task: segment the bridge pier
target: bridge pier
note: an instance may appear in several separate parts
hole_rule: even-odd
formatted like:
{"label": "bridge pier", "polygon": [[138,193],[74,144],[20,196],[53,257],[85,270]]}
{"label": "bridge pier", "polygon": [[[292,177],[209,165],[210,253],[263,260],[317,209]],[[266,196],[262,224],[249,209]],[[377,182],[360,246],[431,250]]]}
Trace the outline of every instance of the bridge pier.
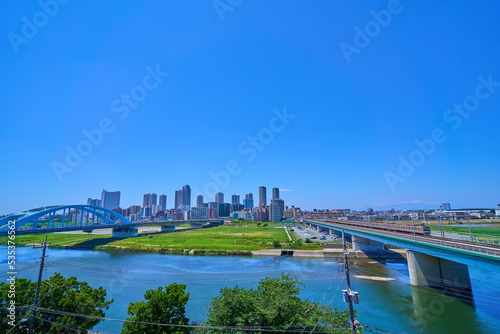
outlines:
{"label": "bridge pier", "polygon": [[430,287],[447,290],[448,294],[455,295],[466,296],[470,298],[472,295],[472,290],[468,267],[466,264],[456,262],[413,251],[407,250],[407,259],[411,286],[421,286]]}
{"label": "bridge pier", "polygon": [[342,236],[342,232],[331,229],[328,229],[328,234],[331,235],[335,235],[337,237],[341,238]]}
{"label": "bridge pier", "polygon": [[203,228],[203,223],[191,223],[190,225],[191,229],[199,229]]}
{"label": "bridge pier", "polygon": [[176,226],[174,225],[164,225],[162,226],[161,227],[161,232],[174,232],[176,228]]}
{"label": "bridge pier", "polygon": [[384,244],[379,242],[364,238],[357,236],[352,235],[352,249],[355,250],[364,251],[362,252],[369,251],[381,251],[385,250],[385,248]]}
{"label": "bridge pier", "polygon": [[119,227],[117,228],[113,228],[112,231],[112,237],[124,238],[127,237],[134,237],[138,236],[138,229],[136,228]]}

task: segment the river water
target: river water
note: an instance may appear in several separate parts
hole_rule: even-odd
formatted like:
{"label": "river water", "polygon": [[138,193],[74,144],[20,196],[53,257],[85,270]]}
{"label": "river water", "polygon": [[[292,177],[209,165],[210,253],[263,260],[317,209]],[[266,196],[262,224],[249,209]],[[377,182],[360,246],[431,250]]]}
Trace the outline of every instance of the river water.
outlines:
{"label": "river water", "polygon": [[[186,284],[190,297],[186,308],[188,317],[193,321],[205,320],[207,307],[211,299],[218,295],[220,288],[236,286],[255,288],[260,280],[266,277],[277,277],[283,272],[289,272],[297,277],[305,286],[301,293],[301,297],[331,305],[343,310],[348,306],[343,302],[341,290],[345,288],[343,265],[338,259],[318,259],[286,257],[201,256],[167,255],[158,254],[114,253],[92,251],[47,249],[47,266],[43,277],[47,278],[58,271],[65,277],[76,276],[78,280],[87,282],[94,287],[103,286],[114,301],[106,312],[106,318],[127,319],[126,309],[129,303],[143,300],[143,294],[147,290],[174,283]],[[353,261],[351,283],[354,290],[359,292],[360,304],[355,305],[358,315],[357,319],[366,326],[366,332],[421,333],[496,333],[500,331],[500,300],[499,273],[470,267],[474,296],[473,305],[451,298],[431,288],[413,287],[409,284],[408,268],[405,262],[389,261],[381,263],[368,259]],[[37,279],[40,249],[17,247],[16,260],[19,278]],[[123,323],[112,321],[103,321],[93,329],[102,333],[119,333]],[[2,270],[0,276],[3,282],[7,279],[6,246],[0,246]],[[390,281],[377,281],[365,278],[374,276],[395,279]]]}

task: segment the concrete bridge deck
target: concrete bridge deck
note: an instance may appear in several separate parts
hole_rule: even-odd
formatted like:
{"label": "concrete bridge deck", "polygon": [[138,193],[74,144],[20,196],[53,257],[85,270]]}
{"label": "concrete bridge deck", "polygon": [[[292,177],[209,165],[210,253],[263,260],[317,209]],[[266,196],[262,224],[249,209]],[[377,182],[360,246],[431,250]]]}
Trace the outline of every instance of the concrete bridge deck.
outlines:
{"label": "concrete bridge deck", "polygon": [[367,222],[366,227],[355,225],[349,225],[348,222],[334,221],[305,220],[305,224],[336,234],[341,232],[350,236],[352,240],[353,249],[363,251],[373,251],[386,249],[385,244],[393,245],[407,250],[407,260],[411,286],[427,286],[442,290],[451,295],[473,303],[473,298],[471,280],[469,274],[469,266],[479,267],[486,270],[496,272],[500,270],[500,246],[496,245],[424,235],[384,230],[382,225],[378,226],[372,222]]}

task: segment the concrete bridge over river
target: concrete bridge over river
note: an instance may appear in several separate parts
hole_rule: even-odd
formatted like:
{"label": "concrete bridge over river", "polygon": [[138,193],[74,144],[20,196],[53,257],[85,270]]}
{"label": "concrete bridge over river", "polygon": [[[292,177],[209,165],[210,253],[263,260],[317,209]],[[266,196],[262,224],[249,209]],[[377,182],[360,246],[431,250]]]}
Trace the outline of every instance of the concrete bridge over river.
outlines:
{"label": "concrete bridge over river", "polygon": [[386,249],[386,245],[391,245],[406,249],[410,280],[412,286],[427,286],[447,290],[453,294],[468,295],[472,296],[472,290],[469,272],[469,266],[476,266],[493,271],[500,272],[500,245],[489,244],[471,241],[443,238],[427,235],[384,230],[382,225],[371,222],[354,222],[339,220],[311,220],[307,219],[303,221],[311,227],[330,234],[335,234],[340,236],[342,232],[351,239],[353,249],[363,251],[368,254]]}

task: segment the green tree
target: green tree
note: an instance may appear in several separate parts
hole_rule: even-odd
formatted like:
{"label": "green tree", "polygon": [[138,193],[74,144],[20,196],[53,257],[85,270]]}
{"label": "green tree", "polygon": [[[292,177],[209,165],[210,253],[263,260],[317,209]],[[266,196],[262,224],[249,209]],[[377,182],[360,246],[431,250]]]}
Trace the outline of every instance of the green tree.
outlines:
{"label": "green tree", "polygon": [[[303,285],[294,277],[289,274],[282,274],[280,278],[268,278],[261,280],[257,289],[248,289],[236,287],[222,289],[219,296],[212,299],[209,309],[209,315],[204,325],[208,326],[243,327],[254,327],[253,333],[260,333],[259,328],[265,327],[280,330],[304,330],[308,333],[330,332],[335,333],[350,333],[348,311],[341,312],[321,304],[300,299],[298,295]],[[234,330],[218,330],[209,329],[206,333],[235,333]],[[202,329],[196,332],[203,332]]]}
{"label": "green tree", "polygon": [[[104,311],[113,300],[105,301],[106,290],[101,287],[94,289],[85,282],[80,282],[74,277],[64,278],[59,272],[41,284],[39,302],[40,310],[36,312],[35,333],[72,333],[76,331],[85,332],[92,328],[102,320],[54,314],[42,309],[47,309],[81,314],[99,317],[104,317]],[[10,283],[0,283],[0,305],[8,305],[14,299],[17,307],[15,324],[28,314],[29,309],[23,307],[33,305],[36,288],[36,283],[26,279],[16,279],[15,284],[15,297],[10,294],[11,288]],[[5,333],[13,328],[8,322],[12,320],[7,317],[9,311],[1,307],[0,314],[2,320],[0,333]],[[27,321],[23,322],[9,333],[26,333],[29,326],[29,316]]]}
{"label": "green tree", "polygon": [[[184,325],[189,325],[189,320],[185,315],[185,306],[189,298],[189,293],[185,292],[186,285],[173,283],[165,287],[165,292],[161,286],[155,290],[147,290],[144,295],[145,301],[132,303],[129,304],[127,311],[130,316],[127,320],[132,321],[154,323]],[[190,329],[181,327],[172,327],[141,324],[125,323],[121,332],[124,334],[142,334],[146,333],[150,334],[161,333],[188,333]]]}

